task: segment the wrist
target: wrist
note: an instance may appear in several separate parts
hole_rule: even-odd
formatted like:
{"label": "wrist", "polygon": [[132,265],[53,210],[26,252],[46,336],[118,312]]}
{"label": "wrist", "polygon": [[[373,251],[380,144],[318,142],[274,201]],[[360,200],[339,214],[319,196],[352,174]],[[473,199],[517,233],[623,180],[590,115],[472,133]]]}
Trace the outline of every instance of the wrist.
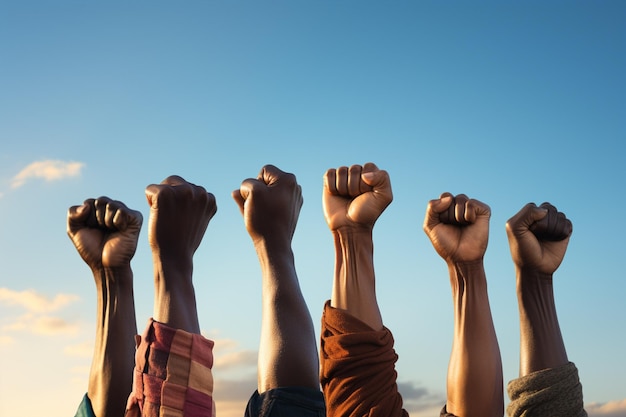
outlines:
{"label": "wrist", "polygon": [[254,245],[263,275],[270,275],[278,271],[284,271],[289,270],[295,273],[295,261],[293,251],[290,243],[284,242],[282,244],[272,243],[265,240],[259,240],[253,243]]}
{"label": "wrist", "polygon": [[377,304],[373,252],[372,227],[343,227],[332,231],[335,243],[335,268],[331,301],[331,306],[348,312],[374,329],[379,330],[383,328],[382,318]]}
{"label": "wrist", "polygon": [[461,268],[468,271],[477,270],[484,270],[484,261],[482,257],[474,260],[447,260],[446,262],[449,268]]}
{"label": "wrist", "polygon": [[347,227],[333,231],[333,234],[336,257],[336,265],[341,265],[341,270],[352,267],[354,260],[359,264],[367,263],[368,264],[373,263],[373,249],[372,229]]}
{"label": "wrist", "polygon": [[170,254],[168,255],[164,253],[156,251],[153,251],[153,264],[155,271],[161,271],[166,274],[174,273],[184,275],[191,275],[193,268],[193,254],[178,254],[174,255]]}
{"label": "wrist", "polygon": [[193,262],[189,259],[165,259],[156,256],[153,258],[154,276],[154,283],[155,297],[160,300],[181,299],[195,299],[195,292],[192,281],[193,271]]}
{"label": "wrist", "polygon": [[487,283],[483,260],[479,259],[480,260],[467,261],[449,262],[448,266],[450,278],[453,290],[458,290],[460,294],[473,289],[479,289],[486,290]]}
{"label": "wrist", "polygon": [[369,226],[343,226],[331,231],[336,242],[345,245],[367,244],[371,244],[373,240],[372,236],[373,234],[373,228]]}
{"label": "wrist", "polygon": [[109,267],[100,266],[92,268],[92,272],[97,282],[101,282],[109,287],[114,286],[124,287],[130,285],[132,288],[133,274],[130,264],[121,266]]}
{"label": "wrist", "polygon": [[527,267],[518,267],[516,276],[517,278],[516,282],[518,295],[521,296],[532,293],[541,291],[547,287],[552,288],[553,278],[553,274],[542,272],[535,268]]}
{"label": "wrist", "polygon": [[278,239],[258,238],[253,240],[253,244],[256,252],[259,257],[272,258],[279,258],[287,256],[293,256],[291,240],[287,239]]}
{"label": "wrist", "polygon": [[552,282],[553,274],[544,272],[536,268],[532,267],[521,267],[516,267],[517,272],[516,276],[517,276],[518,283],[537,281],[538,282]]}

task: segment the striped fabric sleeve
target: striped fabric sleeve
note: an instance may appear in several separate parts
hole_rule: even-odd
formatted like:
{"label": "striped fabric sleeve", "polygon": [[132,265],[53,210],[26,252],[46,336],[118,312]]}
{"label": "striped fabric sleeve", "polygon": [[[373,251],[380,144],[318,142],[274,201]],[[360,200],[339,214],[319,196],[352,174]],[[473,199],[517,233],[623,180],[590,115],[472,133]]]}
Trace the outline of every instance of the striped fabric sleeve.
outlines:
{"label": "striped fabric sleeve", "polygon": [[213,363],[213,342],[200,335],[169,327],[151,319],[143,335],[137,337],[137,345],[133,383],[133,390],[128,400],[126,417],[183,417],[215,417],[215,405],[213,399],[213,378],[211,370]]}

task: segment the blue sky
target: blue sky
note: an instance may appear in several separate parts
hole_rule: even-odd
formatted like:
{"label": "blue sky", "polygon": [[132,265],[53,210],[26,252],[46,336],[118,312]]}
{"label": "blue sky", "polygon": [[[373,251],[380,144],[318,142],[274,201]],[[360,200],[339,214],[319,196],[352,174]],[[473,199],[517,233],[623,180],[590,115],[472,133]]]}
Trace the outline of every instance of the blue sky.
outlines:
{"label": "blue sky", "polygon": [[[260,324],[260,272],[253,248],[230,192],[269,162],[297,175],[305,200],[294,241],[299,278],[317,330],[322,306],[330,294],[333,265],[332,241],[321,210],[322,175],[327,168],[372,161],[390,173],[395,200],[379,220],[374,232],[379,301],[386,324],[395,334],[400,383],[411,415],[430,415],[442,406],[452,333],[452,307],[446,267],[421,229],[426,203],[443,192],[465,193],[490,205],[492,212],[490,242],[485,260],[492,310],[502,353],[505,381],[517,376],[519,343],[514,271],[504,229],[504,222],[528,202],[550,201],[573,220],[574,232],[565,261],[555,276],[556,301],[568,354],[580,369],[586,404],[592,416],[626,416],[626,360],[625,275],[621,266],[626,228],[620,214],[624,204],[626,117],[626,4],[618,1],[488,2],[379,2],[365,1],[172,2],[0,1],[0,415],[72,415],[87,385],[95,316],[95,291],[91,275],[65,234],[65,210],[87,198],[106,195],[148,214],[143,188],[175,173],[214,192],[219,208],[196,255],[195,278],[201,325],[206,335],[216,340],[216,397],[221,417],[238,416],[255,382],[255,363]],[[152,310],[151,260],[145,230],[133,263],[138,326],[142,329]]]}

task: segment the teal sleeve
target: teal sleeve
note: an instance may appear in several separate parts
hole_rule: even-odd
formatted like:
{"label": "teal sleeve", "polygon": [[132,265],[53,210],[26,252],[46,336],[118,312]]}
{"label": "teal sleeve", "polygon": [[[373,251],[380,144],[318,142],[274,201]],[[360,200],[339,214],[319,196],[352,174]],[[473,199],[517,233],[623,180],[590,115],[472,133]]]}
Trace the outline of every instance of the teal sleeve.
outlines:
{"label": "teal sleeve", "polygon": [[91,403],[90,399],[89,399],[87,394],[85,394],[80,405],[79,406],[76,412],[75,417],[95,417],[95,416]]}

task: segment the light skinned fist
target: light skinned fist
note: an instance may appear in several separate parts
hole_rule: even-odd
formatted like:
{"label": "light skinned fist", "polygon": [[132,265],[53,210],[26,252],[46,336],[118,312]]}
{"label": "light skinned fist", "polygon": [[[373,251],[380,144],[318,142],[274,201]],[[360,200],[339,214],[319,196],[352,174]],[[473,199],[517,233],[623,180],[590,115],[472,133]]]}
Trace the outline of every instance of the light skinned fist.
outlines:
{"label": "light skinned fist", "polygon": [[323,205],[325,218],[331,231],[336,231],[343,228],[367,229],[371,230],[380,215],[393,200],[391,185],[388,173],[379,169],[374,163],[367,163],[363,165],[353,165],[348,168],[344,166],[334,169],[328,169],[324,176]]}

